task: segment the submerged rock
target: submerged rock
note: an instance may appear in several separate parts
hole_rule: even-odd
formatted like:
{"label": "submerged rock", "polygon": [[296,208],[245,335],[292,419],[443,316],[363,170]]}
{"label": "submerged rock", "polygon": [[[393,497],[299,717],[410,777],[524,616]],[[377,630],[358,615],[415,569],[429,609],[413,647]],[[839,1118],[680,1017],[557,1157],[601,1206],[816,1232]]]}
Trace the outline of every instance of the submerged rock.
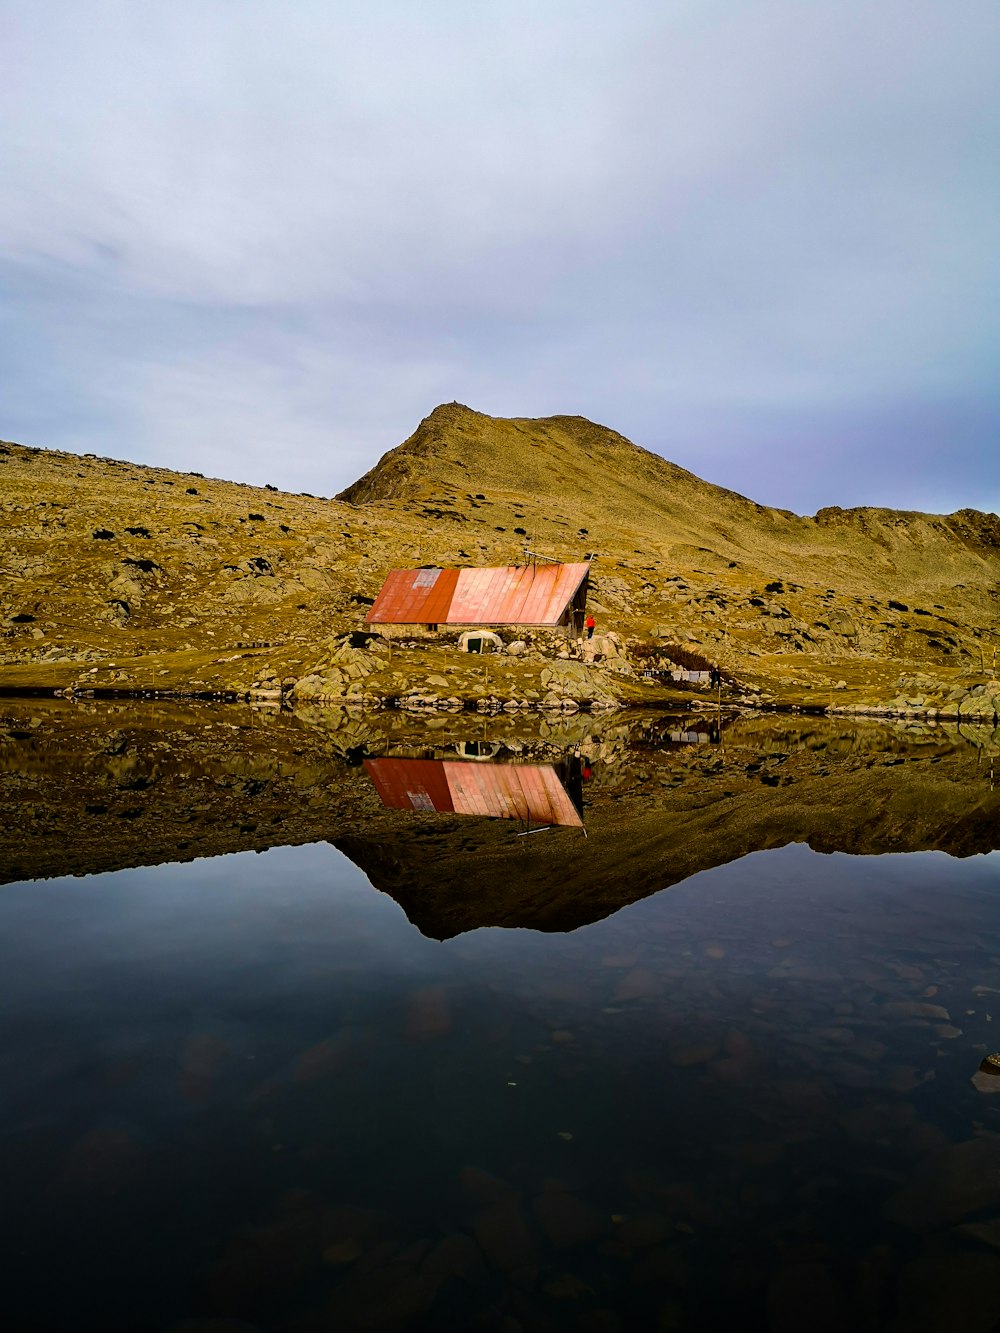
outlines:
{"label": "submerged rock", "polygon": [[602,1226],[602,1216],[597,1208],[553,1183],[546,1186],[542,1194],[534,1202],[533,1209],[535,1217],[544,1235],[559,1248],[567,1248],[589,1242],[597,1236]]}
{"label": "submerged rock", "polygon": [[475,1236],[492,1267],[506,1273],[523,1273],[536,1267],[538,1259],[537,1245],[526,1213],[515,1197],[497,1202],[477,1214],[473,1222]]}
{"label": "submerged rock", "polygon": [[921,1230],[959,1222],[986,1208],[1000,1206],[1000,1135],[986,1135],[953,1145],[927,1158],[917,1166],[908,1184],[887,1201],[884,1211],[888,1219],[914,1230]]}

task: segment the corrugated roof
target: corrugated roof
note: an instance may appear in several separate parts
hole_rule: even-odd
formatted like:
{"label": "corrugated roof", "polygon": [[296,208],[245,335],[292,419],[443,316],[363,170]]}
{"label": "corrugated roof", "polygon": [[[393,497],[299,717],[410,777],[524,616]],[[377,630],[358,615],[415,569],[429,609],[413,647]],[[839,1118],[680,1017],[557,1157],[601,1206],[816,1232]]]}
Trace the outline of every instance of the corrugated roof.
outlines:
{"label": "corrugated roof", "polygon": [[552,765],[479,764],[459,761],[383,758],[365,760],[364,765],[384,805],[391,808],[452,813],[523,821],[529,823],[582,827],[582,819]]}
{"label": "corrugated roof", "polygon": [[448,614],[460,571],[455,569],[390,570],[375,602],[365,618],[366,623],[422,623],[427,624],[446,623]]}
{"label": "corrugated roof", "polygon": [[390,570],[365,623],[480,625],[504,624],[557,625],[589,572],[589,563],[547,564],[486,568]]}

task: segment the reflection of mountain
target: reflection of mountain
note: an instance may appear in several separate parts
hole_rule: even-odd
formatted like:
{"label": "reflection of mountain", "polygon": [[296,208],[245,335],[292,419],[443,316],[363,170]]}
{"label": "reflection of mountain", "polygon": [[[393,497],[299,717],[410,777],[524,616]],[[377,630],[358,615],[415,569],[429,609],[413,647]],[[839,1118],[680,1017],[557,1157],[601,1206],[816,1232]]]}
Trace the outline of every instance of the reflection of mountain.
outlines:
{"label": "reflection of mountain", "polygon": [[[700,871],[758,850],[801,840],[822,851],[874,853],[935,848],[960,856],[1000,847],[1000,790],[992,789],[990,759],[946,727],[907,739],[885,727],[759,716],[731,723],[719,743],[684,744],[674,736],[706,728],[663,718],[573,719],[570,754],[593,759],[593,779],[585,787],[588,836],[513,837],[510,823],[384,807],[373,784],[359,776],[361,759],[388,748],[396,722],[346,720],[336,732],[292,715],[257,715],[248,710],[118,705],[84,707],[38,701],[0,704],[0,803],[17,817],[0,821],[0,880],[94,872],[315,841],[331,841],[363,868],[375,886],[394,897],[423,934],[442,938],[488,924],[569,931]],[[538,767],[560,760],[556,740],[503,718],[483,724],[481,747]],[[454,736],[443,727],[404,737],[409,754],[454,753],[468,720],[456,716]],[[491,773],[513,765],[462,763],[461,767]]]}
{"label": "reflection of mountain", "polygon": [[553,765],[489,764],[441,760],[385,757],[363,761],[384,806],[391,809],[456,814],[517,821],[525,825],[582,827],[582,817]]}

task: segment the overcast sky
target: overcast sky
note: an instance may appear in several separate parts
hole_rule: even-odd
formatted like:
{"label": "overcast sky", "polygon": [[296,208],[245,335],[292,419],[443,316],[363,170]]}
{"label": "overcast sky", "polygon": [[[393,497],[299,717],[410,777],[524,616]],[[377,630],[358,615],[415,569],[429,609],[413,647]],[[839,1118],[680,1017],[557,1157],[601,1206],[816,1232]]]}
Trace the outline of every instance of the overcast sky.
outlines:
{"label": "overcast sky", "polygon": [[768,502],[808,513],[825,504],[1000,509],[1000,7],[995,0],[604,0],[358,0],[0,0],[0,437],[332,495],[362,473],[438,403],[455,399],[497,416],[587,415],[707,478]]}

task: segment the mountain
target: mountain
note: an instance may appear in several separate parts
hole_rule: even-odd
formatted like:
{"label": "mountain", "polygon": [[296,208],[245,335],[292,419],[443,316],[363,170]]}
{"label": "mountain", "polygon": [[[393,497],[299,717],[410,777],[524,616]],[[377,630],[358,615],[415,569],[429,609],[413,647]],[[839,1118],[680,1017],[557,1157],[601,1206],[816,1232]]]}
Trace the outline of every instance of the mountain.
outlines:
{"label": "mountain", "polygon": [[[595,554],[590,599],[601,631],[616,630],[636,664],[635,647],[680,644],[722,663],[733,678],[786,703],[943,707],[988,679],[1000,630],[1000,518],[968,509],[946,516],[878,509],[825,509],[809,517],[767,507],[708,482],[584,418],[496,419],[455,403],[436,407],[411,436],[333,500],[292,494],[100,458],[0,444],[0,686],[88,687],[183,693],[243,692],[304,677],[328,661],[331,638],[357,629],[388,568],[420,564],[507,564],[522,559],[525,547],[550,558],[572,560]],[[393,675],[374,675],[370,691],[398,694],[430,671],[458,672],[455,654],[418,648],[393,650]],[[601,687],[627,700],[641,694],[634,681],[604,672]],[[512,692],[528,667],[505,662]]]}
{"label": "mountain", "polygon": [[[876,508],[826,508],[809,518],[766,506],[710,483],[582,417],[560,416],[542,419],[495,419],[455,403],[437,407],[406,442],[384,455],[377,465],[337,497],[358,506],[403,500],[414,506],[430,503],[443,488],[458,506],[474,485],[491,494],[523,498],[524,517],[534,525],[529,534],[555,549],[561,541],[575,552],[580,532],[571,525],[577,516],[588,525],[586,536],[609,541],[615,555],[655,553],[659,557],[702,555],[710,566],[730,568],[730,562],[749,563],[762,575],[802,584],[835,582],[837,591],[867,593],[884,583],[913,598],[941,588],[948,572],[955,576],[947,587],[968,592],[977,606],[976,586],[1000,580],[1000,517],[971,510],[943,516]],[[647,543],[645,550],[626,552],[616,549],[630,532]]]}

